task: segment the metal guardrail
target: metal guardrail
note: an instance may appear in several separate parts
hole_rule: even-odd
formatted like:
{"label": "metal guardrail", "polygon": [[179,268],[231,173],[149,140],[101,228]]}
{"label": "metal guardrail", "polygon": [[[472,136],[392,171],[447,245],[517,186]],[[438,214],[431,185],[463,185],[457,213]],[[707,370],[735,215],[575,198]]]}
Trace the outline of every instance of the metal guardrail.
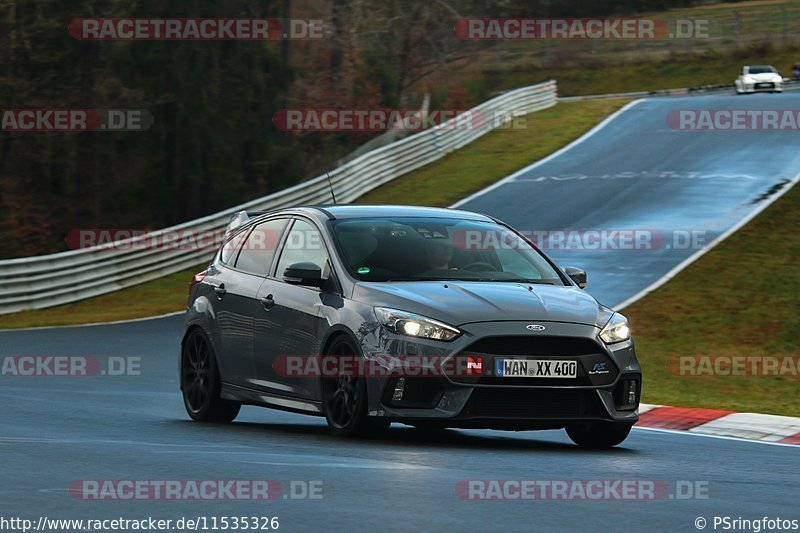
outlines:
{"label": "metal guardrail", "polygon": [[[0,261],[0,315],[28,309],[40,309],[77,301],[111,292],[183,270],[210,258],[222,238],[224,229],[231,215],[241,210],[260,211],[305,204],[330,202],[330,191],[326,175],[322,175],[278,192],[202,218],[114,243],[46,255]],[[449,121],[366,153],[329,172],[337,199],[341,203],[350,202],[369,191],[416,169],[435,161],[520,116],[555,105],[557,101],[556,82],[552,80],[541,84],[509,91],[480,105]],[[214,234],[213,242],[207,242],[202,246],[149,246],[148,243],[169,239],[176,234]],[[476,128],[458,128],[469,112],[474,117],[490,117],[490,122]]]}
{"label": "metal guardrail", "polygon": [[[574,96],[560,97],[557,100],[564,102],[590,100],[618,99],[627,98],[631,99],[636,98],[643,98],[680,95],[701,95],[711,93],[720,93],[726,91],[731,95],[735,94],[735,83],[727,83],[725,84],[712,84],[692,87],[664,89],[645,91]],[[800,79],[783,77],[784,91],[795,91],[800,90]]]}

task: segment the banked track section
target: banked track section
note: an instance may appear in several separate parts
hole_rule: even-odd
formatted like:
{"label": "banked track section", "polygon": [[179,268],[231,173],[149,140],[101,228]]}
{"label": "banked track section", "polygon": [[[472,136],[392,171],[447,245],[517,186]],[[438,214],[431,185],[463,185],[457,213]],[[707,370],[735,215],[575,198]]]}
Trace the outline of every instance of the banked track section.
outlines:
{"label": "banked track section", "polygon": [[775,110],[800,108],[800,94],[707,97],[659,98],[635,101],[577,141],[553,155],[522,170],[456,204],[458,208],[491,214],[547,243],[546,250],[559,264],[585,268],[589,275],[589,292],[611,307],[627,303],[700,254],[787,191],[800,178],[800,131],[689,131],[674,129],[667,118],[682,110]]}

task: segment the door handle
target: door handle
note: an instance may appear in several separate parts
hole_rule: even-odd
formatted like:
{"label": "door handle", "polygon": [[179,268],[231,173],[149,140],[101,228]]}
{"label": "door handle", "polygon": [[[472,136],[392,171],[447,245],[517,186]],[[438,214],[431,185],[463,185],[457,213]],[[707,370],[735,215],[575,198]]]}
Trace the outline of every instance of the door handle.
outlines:
{"label": "door handle", "polygon": [[227,292],[224,283],[214,287],[214,292],[216,293],[217,297],[222,298]]}
{"label": "door handle", "polygon": [[270,294],[265,297],[260,298],[260,300],[264,308],[267,310],[271,309],[275,304],[275,302],[272,294]]}

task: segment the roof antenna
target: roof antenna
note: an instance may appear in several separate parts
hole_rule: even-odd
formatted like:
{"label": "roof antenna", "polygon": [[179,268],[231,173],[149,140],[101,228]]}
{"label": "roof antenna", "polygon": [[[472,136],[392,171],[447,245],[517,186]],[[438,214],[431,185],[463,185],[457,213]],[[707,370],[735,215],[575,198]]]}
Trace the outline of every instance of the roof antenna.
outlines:
{"label": "roof antenna", "polygon": [[333,202],[334,205],[336,205],[336,200],[333,187],[332,184],[331,178],[329,172],[326,172],[326,174],[330,189]]}

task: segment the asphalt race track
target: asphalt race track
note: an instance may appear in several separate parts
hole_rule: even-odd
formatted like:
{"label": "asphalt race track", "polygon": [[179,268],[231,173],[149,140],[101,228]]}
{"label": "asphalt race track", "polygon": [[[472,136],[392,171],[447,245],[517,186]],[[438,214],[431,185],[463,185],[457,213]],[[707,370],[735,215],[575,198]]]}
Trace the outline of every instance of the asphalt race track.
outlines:
{"label": "asphalt race track", "polygon": [[[695,519],[705,517],[711,530],[713,516],[800,518],[796,500],[799,447],[636,429],[621,448],[603,452],[580,451],[559,431],[516,433],[458,430],[429,435],[398,425],[379,441],[351,441],[328,436],[323,420],[245,406],[236,423],[222,427],[188,422],[179,394],[176,367],[182,316],[171,317],[112,325],[0,332],[0,355],[45,355],[96,356],[101,365],[111,357],[141,363],[127,375],[84,377],[0,377],[0,517],[47,518],[159,518],[176,520],[183,517],[279,516],[281,531],[431,530],[452,531],[518,530],[695,531]],[[703,230],[717,236],[733,226],[800,170],[797,132],[687,132],[670,130],[665,117],[671,109],[753,107],[765,109],[800,108],[800,96],[786,94],[655,99],[637,104],[581,143],[464,204],[464,208],[491,213],[522,229],[647,229],[667,233],[677,230]],[[81,480],[230,480],[265,479],[279,481],[282,490],[274,501],[94,501],[78,499],[68,489]],[[661,246],[648,250],[549,250],[561,263],[586,267],[592,294],[613,306],[639,292],[697,250]],[[459,498],[459,481],[486,480],[645,480],[667,488],[657,499],[644,501],[475,501]],[[682,499],[677,486],[707,487],[708,498]],[[321,487],[322,498],[302,498],[308,487]]]}
{"label": "asphalt race track", "polygon": [[[488,213],[535,237],[537,231],[549,231],[550,246],[545,250],[562,265],[579,266],[588,270],[589,292],[602,302],[613,307],[637,294],[752,212],[800,173],[800,133],[793,131],[685,131],[674,129],[666,122],[671,110],[755,109],[760,110],[798,109],[800,94],[790,93],[781,95],[765,94],[643,99],[578,144],[552,158],[526,168],[492,187],[457,204],[458,208]],[[556,231],[575,230],[571,235],[583,240],[565,250]],[[612,230],[627,230],[626,236],[637,235],[644,239],[641,245],[629,246],[620,236],[612,237]],[[605,230],[610,242],[597,249],[591,230]]]}

